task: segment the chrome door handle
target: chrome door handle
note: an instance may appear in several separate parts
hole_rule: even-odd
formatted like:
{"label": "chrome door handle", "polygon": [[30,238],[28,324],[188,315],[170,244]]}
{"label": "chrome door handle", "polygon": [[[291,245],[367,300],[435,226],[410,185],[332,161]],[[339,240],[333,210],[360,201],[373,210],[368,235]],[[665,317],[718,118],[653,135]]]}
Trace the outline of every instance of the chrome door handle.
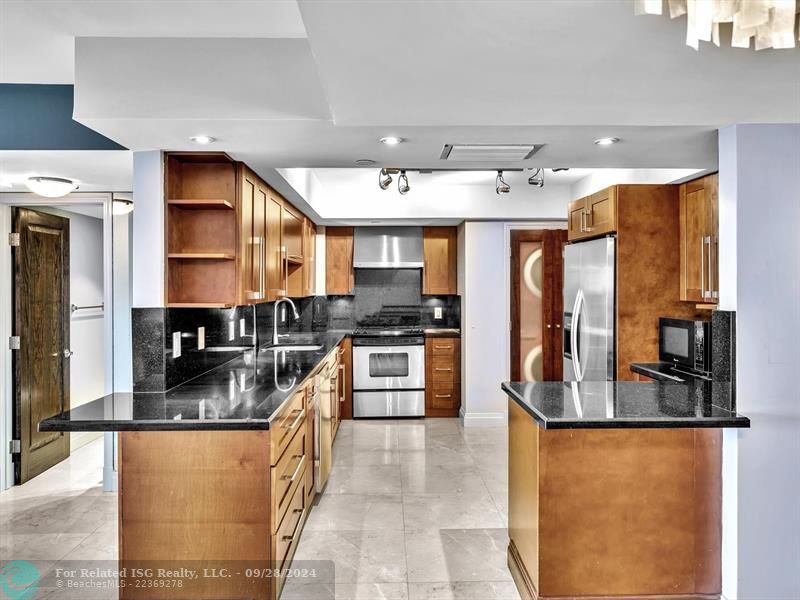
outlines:
{"label": "chrome door handle", "polygon": [[64,351],[63,349],[63,357],[66,358],[70,358],[72,355],[73,357],[74,352],[69,349],[65,349]]}

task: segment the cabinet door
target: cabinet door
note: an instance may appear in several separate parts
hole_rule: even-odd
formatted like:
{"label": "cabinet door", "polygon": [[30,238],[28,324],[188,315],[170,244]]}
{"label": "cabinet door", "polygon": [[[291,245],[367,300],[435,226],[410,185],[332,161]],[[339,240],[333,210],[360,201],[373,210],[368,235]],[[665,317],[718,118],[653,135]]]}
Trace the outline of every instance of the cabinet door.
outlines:
{"label": "cabinet door", "polygon": [[306,217],[304,223],[303,249],[304,265],[304,296],[313,296],[315,292],[316,266],[316,229],[314,224]]}
{"label": "cabinet door", "polygon": [[240,260],[239,273],[242,304],[252,302],[255,291],[254,284],[254,259],[255,249],[253,243],[253,217],[256,185],[254,177],[247,169],[243,169],[241,185],[240,212]]}
{"label": "cabinet door", "polygon": [[289,257],[302,260],[303,256],[303,228],[304,220],[302,214],[288,204],[284,204],[283,211],[283,244]]}
{"label": "cabinet door", "polygon": [[268,299],[272,301],[286,296],[286,283],[285,255],[283,251],[282,228],[282,214],[283,210],[281,198],[271,190],[267,198],[266,219],[266,275],[268,294]]}
{"label": "cabinet door", "polygon": [[326,294],[352,294],[354,286],[353,257],[353,227],[326,227]]}
{"label": "cabinet door", "polygon": [[568,207],[568,240],[573,241],[587,237],[586,226],[586,212],[587,198],[581,198],[570,203]]}
{"label": "cabinet door", "polygon": [[604,234],[615,232],[617,228],[617,201],[616,187],[614,186],[593,194],[587,198],[586,205],[586,228],[588,235],[593,236],[606,235]]}
{"label": "cabinet door", "polygon": [[718,262],[716,258],[717,252],[717,206],[716,175],[712,175],[682,184],[680,188],[680,238],[681,282],[680,299],[686,301],[712,303],[717,301]]}
{"label": "cabinet door", "polygon": [[423,227],[423,252],[424,256],[423,279],[423,294],[438,295],[457,295],[457,231],[455,227]]}

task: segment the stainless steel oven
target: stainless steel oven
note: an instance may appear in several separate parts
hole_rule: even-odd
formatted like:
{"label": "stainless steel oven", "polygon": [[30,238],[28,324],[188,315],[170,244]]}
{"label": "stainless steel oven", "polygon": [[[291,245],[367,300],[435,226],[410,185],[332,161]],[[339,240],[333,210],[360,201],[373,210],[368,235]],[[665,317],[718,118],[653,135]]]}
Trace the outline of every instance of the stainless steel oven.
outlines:
{"label": "stainless steel oven", "polygon": [[409,417],[424,416],[425,364],[424,336],[418,331],[384,331],[361,333],[357,330],[353,338],[353,413],[355,418],[374,417]]}

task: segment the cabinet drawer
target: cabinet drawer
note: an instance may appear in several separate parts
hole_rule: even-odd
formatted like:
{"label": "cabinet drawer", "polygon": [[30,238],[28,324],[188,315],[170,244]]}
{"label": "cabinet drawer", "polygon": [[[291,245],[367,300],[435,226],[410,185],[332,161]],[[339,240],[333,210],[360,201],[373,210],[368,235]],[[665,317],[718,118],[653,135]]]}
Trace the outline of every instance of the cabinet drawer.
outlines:
{"label": "cabinet drawer", "polygon": [[456,351],[456,339],[441,338],[443,339],[434,339],[430,340],[429,345],[432,356],[445,356],[452,357]]}
{"label": "cabinet drawer", "polygon": [[[286,516],[273,539],[273,545],[274,567],[281,569],[288,567],[293,556],[301,533],[303,522],[308,505],[306,501],[307,493],[305,482],[301,482],[294,493],[289,504]],[[284,578],[280,577],[274,581],[277,588],[276,597],[279,597],[284,583]]]}
{"label": "cabinet drawer", "polygon": [[427,392],[428,396],[428,405],[433,408],[438,409],[448,409],[460,407],[461,400],[460,397],[460,386],[454,386],[450,389],[432,389]]}
{"label": "cabinet drawer", "polygon": [[303,484],[304,472],[310,460],[306,453],[306,446],[307,438],[306,429],[304,425],[291,440],[285,452],[276,465],[271,469],[272,509],[275,516],[273,523],[277,525],[283,522],[292,494],[299,484]]}
{"label": "cabinet drawer", "polygon": [[432,387],[437,387],[454,383],[460,379],[459,370],[452,357],[437,357],[435,356],[431,358],[430,375],[430,383]]}
{"label": "cabinet drawer", "polygon": [[305,390],[300,390],[290,399],[273,419],[270,425],[271,447],[271,464],[275,466],[290,442],[293,436],[304,424],[306,412],[305,407]]}

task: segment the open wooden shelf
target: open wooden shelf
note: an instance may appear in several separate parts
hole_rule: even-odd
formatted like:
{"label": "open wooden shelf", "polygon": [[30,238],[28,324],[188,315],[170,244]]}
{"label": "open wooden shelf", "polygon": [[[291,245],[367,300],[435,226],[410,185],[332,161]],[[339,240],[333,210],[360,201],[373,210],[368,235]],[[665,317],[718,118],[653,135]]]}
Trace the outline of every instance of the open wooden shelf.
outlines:
{"label": "open wooden shelf", "polygon": [[295,265],[299,266],[304,264],[304,259],[302,256],[292,255],[288,255],[287,258],[287,262],[291,265]]}
{"label": "open wooden shelf", "polygon": [[169,206],[173,206],[178,208],[192,210],[234,210],[234,205],[231,201],[224,199],[169,199],[167,202]]}
{"label": "open wooden shelf", "polygon": [[166,307],[173,308],[229,308],[233,307],[233,303],[204,303],[200,302],[190,303],[180,303],[176,302],[174,303],[168,303]]}
{"label": "open wooden shelf", "polygon": [[211,252],[182,252],[180,253],[168,253],[168,258],[173,259],[198,260],[235,260],[235,253]]}

